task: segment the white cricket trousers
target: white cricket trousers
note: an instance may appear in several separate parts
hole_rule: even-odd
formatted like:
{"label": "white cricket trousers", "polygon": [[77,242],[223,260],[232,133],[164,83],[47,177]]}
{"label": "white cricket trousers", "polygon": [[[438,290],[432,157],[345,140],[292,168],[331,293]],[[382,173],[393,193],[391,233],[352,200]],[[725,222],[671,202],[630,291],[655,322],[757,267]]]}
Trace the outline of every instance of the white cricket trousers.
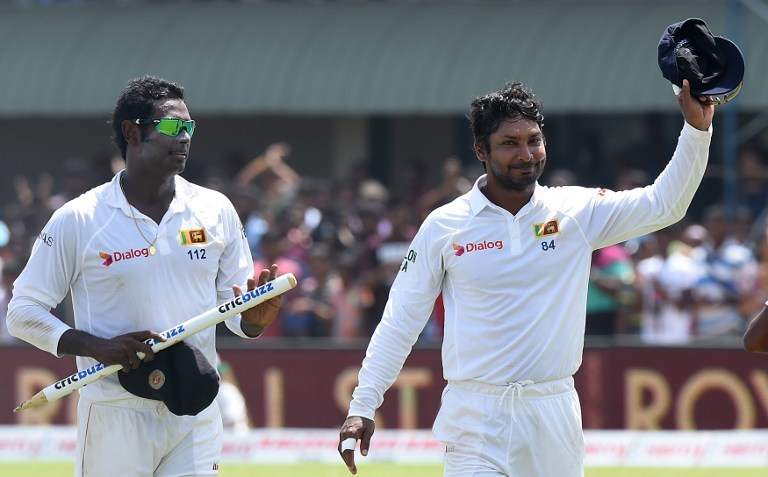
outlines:
{"label": "white cricket trousers", "polygon": [[522,382],[501,386],[491,385],[470,381],[450,381],[443,392],[442,404],[433,428],[436,438],[445,444],[444,476],[452,477],[583,477],[584,444],[579,401],[572,377],[542,383]]}
{"label": "white cricket trousers", "polygon": [[78,427],[75,477],[192,477],[217,475],[222,443],[222,423],[217,401],[195,416],[177,416],[170,412],[162,402],[135,397],[111,401],[91,401],[81,396],[78,406]]}

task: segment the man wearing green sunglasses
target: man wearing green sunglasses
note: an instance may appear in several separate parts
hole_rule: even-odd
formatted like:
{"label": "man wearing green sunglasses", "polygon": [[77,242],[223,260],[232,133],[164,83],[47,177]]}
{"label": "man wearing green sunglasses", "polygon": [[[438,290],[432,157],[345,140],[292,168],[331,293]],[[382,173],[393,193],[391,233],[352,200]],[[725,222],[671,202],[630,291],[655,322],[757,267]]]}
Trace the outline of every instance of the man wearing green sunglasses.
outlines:
{"label": "man wearing green sunglasses", "polygon": [[[97,364],[122,364],[124,372],[147,372],[154,355],[146,339],[164,340],[152,330],[167,330],[198,314],[262,284],[276,277],[277,265],[259,271],[255,280],[251,255],[238,215],[230,201],[223,194],[193,184],[178,176],[184,171],[195,129],[180,85],[147,75],[130,81],[117,100],[112,117],[114,140],[127,166],[109,182],[83,194],[57,210],[43,231],[22,274],[15,283],[7,320],[10,333],[56,355],[75,355],[81,372]],[[124,477],[216,475],[221,449],[222,421],[215,398],[217,386],[178,397],[197,404],[172,413],[161,398],[146,399],[125,390],[115,374],[81,389],[78,407],[77,475],[112,475]],[[174,383],[216,366],[215,329],[210,327],[187,339],[185,344],[198,350],[197,358],[178,361],[164,370],[154,368],[142,383],[156,391],[164,386],[179,389]],[[275,298],[225,322],[228,328],[243,338],[256,337],[277,318],[282,299]],[[75,312],[75,325],[73,329],[49,313],[71,291]],[[164,354],[155,364],[170,359]],[[145,353],[144,363],[136,352]]]}

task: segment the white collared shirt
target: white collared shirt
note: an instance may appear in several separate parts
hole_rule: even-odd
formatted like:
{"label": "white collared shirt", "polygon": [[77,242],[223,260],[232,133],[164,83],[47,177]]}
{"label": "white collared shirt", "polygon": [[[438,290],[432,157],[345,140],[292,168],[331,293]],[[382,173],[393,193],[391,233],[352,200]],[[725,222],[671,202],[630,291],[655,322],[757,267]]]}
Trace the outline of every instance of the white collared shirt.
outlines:
{"label": "white collared shirt", "polygon": [[[111,182],[99,186],[72,200],[56,211],[37,239],[26,267],[15,282],[8,315],[9,332],[56,356],[60,336],[70,328],[48,312],[58,305],[71,289],[74,312],[75,328],[103,338],[146,329],[161,332],[233,297],[232,285],[242,286],[253,273],[251,254],[235,209],[223,194],[190,183],[179,176],[175,176],[175,196],[159,225],[134,208],[132,219],[130,207],[120,187],[118,173]],[[129,396],[118,383],[115,375],[81,389],[91,400],[107,400]],[[201,350],[212,365],[216,365],[215,328],[208,328],[185,340]],[[243,337],[239,316],[227,321],[229,329]],[[77,366],[81,370],[96,364],[92,358],[77,357]],[[150,255],[147,240],[155,239],[156,255]]]}
{"label": "white collared shirt", "polygon": [[674,156],[652,186],[619,192],[578,187],[545,187],[537,184],[529,202],[514,215],[490,202],[480,189],[485,183],[485,175],[478,180],[471,191],[429,214],[420,228],[394,282],[382,319],[371,339],[348,414],[372,418],[383,399],[384,392],[392,384],[431,313],[436,298],[441,292],[446,306],[442,355],[445,380],[467,380],[499,385],[524,381],[545,382],[573,375],[581,365],[584,337],[587,287],[593,250],[667,227],[683,218],[706,168],[711,131],[699,131],[685,123]]}

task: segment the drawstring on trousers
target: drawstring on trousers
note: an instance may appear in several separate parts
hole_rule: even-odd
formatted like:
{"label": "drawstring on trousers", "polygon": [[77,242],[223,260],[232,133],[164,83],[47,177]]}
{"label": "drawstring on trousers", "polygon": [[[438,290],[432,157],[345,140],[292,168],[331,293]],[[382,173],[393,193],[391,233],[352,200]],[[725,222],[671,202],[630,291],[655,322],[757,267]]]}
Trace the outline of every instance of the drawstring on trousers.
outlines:
{"label": "drawstring on trousers", "polygon": [[503,405],[504,400],[507,395],[511,390],[510,412],[514,421],[517,422],[517,419],[515,411],[515,401],[522,397],[522,393],[525,386],[528,386],[534,384],[534,382],[530,380],[526,380],[518,382],[512,382],[505,385],[506,389],[500,396],[499,400],[499,404]]}

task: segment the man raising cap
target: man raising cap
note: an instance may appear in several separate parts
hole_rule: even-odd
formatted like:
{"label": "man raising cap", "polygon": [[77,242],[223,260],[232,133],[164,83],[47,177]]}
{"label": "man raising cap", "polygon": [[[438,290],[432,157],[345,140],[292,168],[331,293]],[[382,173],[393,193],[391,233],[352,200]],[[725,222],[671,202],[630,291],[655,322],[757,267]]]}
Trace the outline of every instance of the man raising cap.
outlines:
{"label": "man raising cap", "polygon": [[[81,389],[78,409],[76,476],[199,476],[216,474],[221,451],[221,418],[216,404],[210,405],[218,388],[218,378],[211,364],[215,362],[215,328],[204,329],[183,343],[156,354],[162,365],[150,370],[152,363],[141,363],[136,353],[145,353],[147,362],[156,357],[143,339],[163,339],[151,330],[168,329],[242,293],[239,284],[247,284],[248,291],[276,277],[277,266],[262,270],[254,281],[251,255],[236,210],[223,194],[187,182],[178,175],[185,169],[196,124],[190,117],[181,85],[147,75],[130,81],[118,98],[112,118],[116,144],[127,165],[112,180],[64,204],[53,215],[36,242],[24,271],[15,282],[7,319],[10,333],[56,356],[75,354],[80,371],[99,363],[122,365],[130,378],[119,380],[115,374]],[[243,338],[254,337],[276,319],[281,302],[279,296],[225,322],[229,329]],[[71,289],[76,325],[72,329],[49,313]]]}
{"label": "man raising cap", "polygon": [[340,430],[339,453],[351,472],[356,473],[354,450],[359,440],[361,453],[367,455],[374,430],[373,418],[427,320],[437,296],[442,293],[445,309],[444,339],[442,346],[443,375],[448,382],[433,430],[445,447],[445,476],[477,476],[574,477],[583,475],[584,448],[579,401],[572,377],[582,363],[587,287],[593,250],[653,232],[683,218],[706,169],[714,106],[692,97],[687,79],[678,100],[685,120],[676,149],[668,165],[651,186],[618,192],[578,187],[544,187],[537,182],[547,162],[542,111],[532,92],[517,82],[473,100],[469,116],[474,136],[474,151],[487,172],[478,179],[471,191],[432,212],[421,226],[395,280],[381,321],[371,338],[346,419]]}

